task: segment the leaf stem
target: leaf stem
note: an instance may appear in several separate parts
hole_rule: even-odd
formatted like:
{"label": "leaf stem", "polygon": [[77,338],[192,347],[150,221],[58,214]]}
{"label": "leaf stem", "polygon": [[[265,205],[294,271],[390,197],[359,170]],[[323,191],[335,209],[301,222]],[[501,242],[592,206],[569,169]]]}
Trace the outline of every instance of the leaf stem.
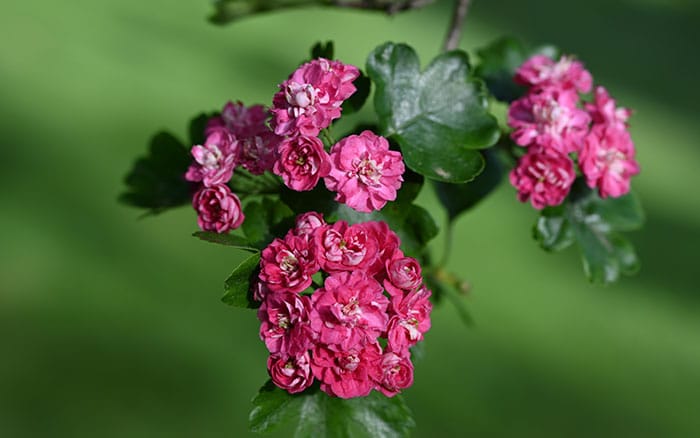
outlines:
{"label": "leaf stem", "polygon": [[458,47],[460,40],[464,23],[466,18],[470,2],[470,0],[455,0],[455,5],[453,11],[452,19],[444,42],[443,49],[445,51],[455,50]]}
{"label": "leaf stem", "polygon": [[452,247],[453,235],[453,224],[451,218],[448,216],[446,220],[445,231],[445,241],[442,255],[439,261],[436,266],[439,268],[445,268],[449,259]]}
{"label": "leaf stem", "polygon": [[399,12],[420,8],[431,4],[435,0],[396,0],[392,1],[382,0],[331,0],[330,2],[333,6],[351,8],[382,11],[390,15],[393,15]]}

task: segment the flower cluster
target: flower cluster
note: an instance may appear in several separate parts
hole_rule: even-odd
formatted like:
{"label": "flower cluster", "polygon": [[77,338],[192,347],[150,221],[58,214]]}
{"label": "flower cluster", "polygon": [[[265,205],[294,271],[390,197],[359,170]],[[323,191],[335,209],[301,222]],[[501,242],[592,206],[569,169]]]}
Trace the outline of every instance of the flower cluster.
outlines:
{"label": "flower cluster", "polygon": [[394,200],[403,180],[404,165],[400,152],[390,150],[388,140],[369,131],[343,138],[327,151],[318,134],[341,116],[342,104],[357,90],[353,83],[360,73],[357,67],[321,58],[302,65],[281,84],[270,109],[261,105],[245,106],[241,103],[226,103],[220,115],[209,119],[205,132],[206,139],[203,145],[194,145],[190,151],[194,159],[184,178],[199,185],[193,199],[193,205],[198,214],[198,224],[203,230],[224,233],[241,225],[244,218],[239,199],[228,187],[235,168],[242,167],[255,176],[269,171],[281,177],[285,185],[294,191],[310,191],[323,178],[328,189],[336,193],[336,200],[364,213],[380,209],[389,201]]}
{"label": "flower cluster", "polygon": [[198,214],[198,224],[202,230],[223,233],[240,226],[244,219],[239,198],[230,189],[227,183],[231,180],[235,168],[241,166],[253,174],[260,174],[273,168],[277,149],[281,139],[268,127],[269,111],[260,105],[247,107],[240,103],[227,102],[220,115],[209,119],[205,132],[206,139],[203,145],[194,145],[191,150],[194,160],[185,175],[185,179],[200,185],[193,198],[193,205]]}
{"label": "flower cluster", "polygon": [[508,115],[508,124],[512,129],[511,137],[518,146],[526,147],[527,151],[510,174],[510,182],[518,191],[518,197],[521,202],[529,201],[537,209],[560,204],[566,197],[576,177],[575,157],[589,187],[597,188],[601,197],[619,197],[630,190],[630,178],[640,172],[635,157],[635,149],[628,130],[627,120],[630,114],[629,110],[617,107],[603,86],[595,87],[595,97],[592,103],[581,103],[581,94],[590,92],[592,87],[592,76],[581,63],[568,57],[555,61],[543,55],[535,55],[518,68],[514,78],[515,82],[529,87],[526,95],[510,104]]}
{"label": "flower cluster", "polygon": [[271,124],[276,134],[285,137],[279,147],[276,161],[273,168],[274,173],[282,177],[286,186],[297,191],[312,190],[322,177],[328,190],[336,192],[336,200],[364,213],[381,209],[387,202],[396,199],[396,190],[401,186],[404,169],[401,153],[389,150],[388,140],[369,131],[347,137],[332,146],[329,155],[318,135],[341,115],[342,103],[356,91],[353,81],[359,76],[359,70],[354,66],[319,58],[302,65],[279,86],[280,90],[273,99]]}
{"label": "flower cluster", "polygon": [[254,296],[262,303],[257,315],[261,322],[260,335],[270,353],[267,365],[270,376],[275,384],[291,393],[302,392],[318,379],[322,390],[330,395],[345,398],[367,396],[374,388],[391,397],[413,384],[413,367],[409,348],[416,344],[430,327],[431,293],[424,285],[419,262],[403,254],[398,236],[383,222],[366,222],[349,226],[344,220],[328,225],[320,214],[311,211],[298,217],[295,227],[282,239],[276,239],[262,251],[259,277]]}

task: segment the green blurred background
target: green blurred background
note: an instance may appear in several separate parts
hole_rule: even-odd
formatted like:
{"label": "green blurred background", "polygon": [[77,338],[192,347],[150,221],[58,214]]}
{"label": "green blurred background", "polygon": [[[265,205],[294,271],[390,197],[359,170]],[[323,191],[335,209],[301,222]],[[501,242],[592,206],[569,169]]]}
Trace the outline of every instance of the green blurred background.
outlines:
{"label": "green blurred background", "polygon": [[[227,99],[268,103],[277,86],[319,40],[335,40],[337,58],[362,66],[367,52],[386,40],[409,42],[426,61],[439,50],[449,16],[449,2],[390,18],[376,14],[315,9],[264,15],[219,28],[205,22],[211,7],[207,1],[78,0],[58,2],[8,0],[0,8],[0,131],[3,143],[0,166],[0,437],[140,437],[245,436],[250,400],[266,378],[264,345],[258,340],[255,313],[231,308],[219,302],[223,281],[243,254],[192,239],[196,216],[188,207],[139,221],[140,212],[116,203],[124,175],[156,130],[166,128],[184,137],[187,120],[198,111],[219,109]],[[643,172],[633,183],[649,214],[646,229],[631,235],[643,262],[642,273],[611,287],[592,287],[584,278],[576,249],[555,256],[541,252],[529,235],[536,212],[515,201],[514,189],[504,184],[494,196],[458,221],[451,268],[463,274],[474,286],[468,302],[477,327],[465,329],[451,306],[436,308],[423,359],[417,363],[415,384],[405,395],[419,423],[414,436],[700,437],[700,293],[697,256],[700,234],[698,87],[700,8],[689,0],[563,1],[478,0],[472,5],[461,47],[470,51],[506,33],[536,44],[552,42],[577,55],[622,104],[635,109],[632,128]],[[426,190],[420,200],[429,207],[437,204]]]}

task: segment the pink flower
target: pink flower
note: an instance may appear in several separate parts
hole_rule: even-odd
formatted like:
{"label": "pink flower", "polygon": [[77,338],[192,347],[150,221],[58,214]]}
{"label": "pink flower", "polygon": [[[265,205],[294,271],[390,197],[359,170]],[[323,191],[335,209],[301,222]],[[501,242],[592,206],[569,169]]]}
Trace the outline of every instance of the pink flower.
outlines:
{"label": "pink flower", "polygon": [[579,92],[586,93],[590,91],[592,84],[592,75],[586,70],[581,62],[575,61],[570,57],[564,56],[556,62],[544,55],[534,55],[520,66],[516,72],[515,77],[515,82],[524,85],[539,87],[554,87],[569,90],[575,90]]}
{"label": "pink flower", "polygon": [[287,357],[272,355],[268,358],[267,368],[272,380],[277,386],[288,391],[290,393],[299,393],[311,386],[314,380],[311,370],[310,363],[310,354],[306,352],[297,356]]}
{"label": "pink flower", "polygon": [[321,389],[329,395],[347,399],[348,398],[359,397],[368,395],[382,377],[380,363],[382,356],[381,348],[376,342],[363,347],[357,346],[347,350],[336,351],[318,344],[312,351],[312,359],[311,366],[314,376],[321,381]]}
{"label": "pink flower", "polygon": [[313,212],[308,212],[297,216],[295,226],[293,233],[298,236],[306,236],[311,238],[316,230],[326,225],[326,223],[321,213]]}
{"label": "pink flower", "polygon": [[389,301],[383,294],[383,288],[378,282],[361,271],[335,273],[326,279],[323,288],[316,291],[312,296],[311,328],[319,335],[319,341],[325,344],[336,345],[341,349],[346,350],[358,344],[374,343],[381,333],[385,331],[388,320],[388,316],[386,311]]}
{"label": "pink flower", "polygon": [[416,289],[422,284],[423,280],[421,273],[421,267],[416,259],[409,257],[405,257],[399,250],[394,258],[387,262],[386,268],[387,272],[388,280],[394,287],[408,291],[412,291]]}
{"label": "pink flower", "polygon": [[310,304],[309,297],[287,292],[268,293],[258,312],[258,318],[261,322],[260,331],[260,337],[265,343],[269,351],[273,354],[278,354],[285,357],[300,355],[312,346],[313,331],[312,333],[309,320]]}
{"label": "pink flower", "polygon": [[378,243],[376,237],[366,226],[359,224],[350,226],[344,221],[339,221],[332,225],[319,228],[314,237],[314,254],[322,269],[329,273],[341,271],[366,270],[375,263],[378,251]]}
{"label": "pink flower", "polygon": [[393,397],[403,389],[410,387],[413,383],[413,374],[414,370],[410,359],[407,353],[404,357],[391,352],[386,352],[382,357],[380,366],[382,373],[377,389],[383,393],[386,397]]}
{"label": "pink flower", "polygon": [[205,133],[209,135],[214,132],[225,131],[238,138],[244,138],[254,136],[265,131],[270,131],[266,123],[270,116],[269,110],[261,105],[254,105],[247,108],[241,101],[234,103],[228,101],[222,109],[221,115],[212,118],[208,121]]}
{"label": "pink flower", "polygon": [[576,176],[572,160],[566,155],[551,149],[532,148],[520,160],[517,166],[510,173],[510,182],[518,191],[518,199],[522,202],[530,201],[534,208],[541,209],[547,206],[559,205],[566,197]]}
{"label": "pink flower", "polygon": [[227,185],[216,185],[211,187],[202,187],[195,194],[193,198],[193,206],[198,214],[198,223],[200,228],[205,231],[213,231],[217,233],[223,233],[239,227],[242,223],[244,219],[244,215],[242,211],[239,198],[234,194],[230,190]]}
{"label": "pink flower", "polygon": [[258,277],[272,292],[301,292],[312,284],[312,276],[320,268],[311,253],[307,239],[291,235],[287,235],[284,240],[276,239],[261,252],[261,270]]}
{"label": "pink flower", "polygon": [[588,131],[590,118],[587,112],[577,108],[578,96],[575,92],[551,88],[537,93],[531,93],[513,102],[510,106],[508,112],[508,125],[514,129],[510,137],[520,146],[537,146],[551,148],[563,153],[567,153],[580,150],[584,138]]}
{"label": "pink flower", "polygon": [[392,351],[399,352],[405,352],[407,349],[423,339],[423,335],[431,328],[430,314],[432,310],[432,305],[429,299],[432,292],[423,286],[418,290],[402,295],[394,295],[391,300],[391,308],[393,315],[388,323],[387,332],[388,345]]}
{"label": "pink flower", "polygon": [[193,146],[191,152],[196,161],[189,168],[185,176],[186,180],[194,182],[202,182],[205,186],[210,187],[221,184],[225,184],[231,179],[236,163],[238,148],[236,140],[227,133],[223,131],[219,131],[213,133],[207,137],[204,145],[197,145]]}
{"label": "pink flower", "polygon": [[255,135],[243,137],[239,140],[240,144],[240,152],[239,161],[241,166],[256,176],[268,171],[272,171],[276,160],[276,152],[282,138],[276,135],[267,128],[269,130],[259,132]]}
{"label": "pink flower", "polygon": [[625,108],[617,107],[615,100],[611,98],[606,89],[599,85],[595,90],[595,98],[594,103],[590,103],[586,104],[586,109],[591,116],[594,125],[602,124],[605,125],[613,125],[616,129],[627,130],[627,121],[631,115],[631,111]]}
{"label": "pink flower", "polygon": [[596,125],[587,137],[582,151],[579,157],[580,166],[586,178],[588,186],[592,188],[597,187],[601,198],[618,197],[630,192],[630,178],[639,173],[639,166],[635,159],[635,147],[626,129],[618,124],[608,125]]}
{"label": "pink flower", "polygon": [[279,135],[292,136],[300,135],[315,136],[323,129],[330,125],[331,121],[340,117],[342,102],[357,90],[352,83],[359,75],[359,70],[354,66],[319,58],[301,66],[284,82],[279,86],[280,90],[273,98],[273,120],[274,132]]}
{"label": "pink flower", "polygon": [[400,152],[389,150],[389,145],[386,139],[369,131],[365,131],[358,135],[351,135],[341,140],[331,148],[331,156],[332,168],[329,175],[324,179],[326,186],[329,190],[337,192],[335,200],[361,212],[369,212],[381,209],[388,202],[396,199],[397,191],[401,186],[405,168]]}
{"label": "pink flower", "polygon": [[214,117],[209,120],[205,133],[210,136],[216,133],[230,135],[237,142],[237,163],[255,175],[261,174],[267,171],[271,171],[276,159],[276,151],[281,138],[273,133],[267,122],[271,113],[262,105],[245,106],[240,102],[234,103],[228,102],[224,107],[220,116]]}
{"label": "pink flower", "polygon": [[308,191],[315,187],[320,177],[326,176],[331,171],[330,159],[324,148],[323,143],[316,137],[309,137],[301,135],[283,140],[280,144],[278,150],[278,158],[273,167],[274,173],[282,177],[286,186],[297,191]]}
{"label": "pink flower", "polygon": [[400,240],[396,233],[390,229],[386,222],[380,221],[371,221],[354,225],[365,230],[371,238],[377,242],[378,251],[374,262],[366,269],[369,275],[375,276],[378,281],[383,281],[386,276],[386,263],[393,258],[404,254],[398,249],[400,245]]}

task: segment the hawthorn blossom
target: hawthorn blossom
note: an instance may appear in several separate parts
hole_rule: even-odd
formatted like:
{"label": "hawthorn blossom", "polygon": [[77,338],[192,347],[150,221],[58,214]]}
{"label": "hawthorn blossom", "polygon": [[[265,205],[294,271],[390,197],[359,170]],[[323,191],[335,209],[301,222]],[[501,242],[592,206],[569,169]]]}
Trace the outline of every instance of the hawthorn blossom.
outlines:
{"label": "hawthorn blossom", "polygon": [[240,101],[234,103],[229,101],[224,106],[219,116],[212,117],[208,121],[205,133],[209,135],[214,132],[225,131],[238,138],[244,138],[256,135],[268,129],[266,123],[270,116],[268,109],[262,105],[254,105],[247,107]]}
{"label": "hawthorn blossom", "polygon": [[261,322],[260,331],[260,337],[265,343],[269,351],[273,354],[278,354],[284,357],[300,355],[312,346],[313,333],[310,326],[309,315],[311,308],[309,297],[287,292],[268,293],[258,312],[258,318]]}
{"label": "hawthorn blossom", "polygon": [[401,153],[389,150],[389,143],[384,137],[378,136],[370,131],[364,131],[359,135],[351,135],[341,140],[331,148],[330,156],[332,164],[331,172],[324,180],[327,188],[337,193],[335,200],[361,212],[369,212],[381,209],[388,202],[396,199],[397,191],[401,186],[405,169]]}
{"label": "hawthorn blossom", "polygon": [[416,344],[431,327],[430,314],[432,310],[432,305],[429,299],[431,295],[431,291],[423,286],[417,290],[403,295],[393,295],[391,301],[391,308],[393,315],[390,320],[387,327],[387,334],[388,344],[392,351],[399,352],[406,352],[408,348]]}
{"label": "hawthorn blossom", "polygon": [[533,56],[523,63],[517,70],[514,78],[515,82],[523,85],[539,87],[552,87],[586,93],[591,90],[592,82],[592,76],[584,67],[582,63],[566,56],[561,57],[559,61],[555,61],[545,55],[538,54]]}
{"label": "hawthorn blossom", "polygon": [[578,96],[575,92],[552,88],[536,93],[530,93],[512,103],[508,111],[508,125],[514,129],[510,136],[519,146],[536,146],[554,149],[563,153],[567,153],[580,150],[584,138],[588,131],[590,117],[587,112],[577,107]]}
{"label": "hawthorn blossom", "polygon": [[318,271],[319,267],[309,248],[309,242],[305,238],[291,235],[287,235],[284,240],[276,239],[262,251],[261,256],[259,279],[273,292],[301,292],[312,284],[312,275]]}
{"label": "hawthorn blossom", "polygon": [[286,390],[290,393],[299,393],[311,386],[314,380],[310,365],[310,356],[308,352],[299,355],[287,357],[274,355],[269,356],[267,364],[268,371],[273,382],[279,387]]}
{"label": "hawthorn blossom", "polygon": [[531,148],[519,161],[517,167],[512,170],[509,176],[511,184],[518,190],[518,199],[522,202],[530,201],[534,208],[541,209],[547,206],[554,206],[562,203],[570,189],[576,176],[572,160],[566,155],[551,149],[541,149]]}
{"label": "hawthorn blossom", "polygon": [[614,197],[619,197],[629,192],[631,177],[638,174],[640,170],[635,157],[635,150],[634,145],[628,132],[617,125],[600,125],[595,127],[587,137],[582,151],[579,157],[580,166],[586,178],[588,186],[592,188],[597,188],[601,198]]}
{"label": "hawthorn blossom", "polygon": [[315,378],[321,381],[321,390],[331,395],[346,399],[368,395],[382,377],[381,363],[382,355],[381,347],[376,342],[362,347],[358,345],[347,350],[336,351],[319,344],[312,351],[311,367]]}
{"label": "hawthorn blossom", "polygon": [[313,247],[315,256],[322,269],[329,273],[341,271],[360,270],[365,270],[374,264],[379,250],[378,242],[374,234],[363,224],[349,225],[344,221],[339,221],[332,225],[319,228],[314,236]]}
{"label": "hawthorn blossom", "polygon": [[388,321],[387,308],[389,301],[383,294],[383,288],[376,280],[368,276],[362,271],[335,273],[326,279],[323,288],[316,291],[312,296],[311,328],[319,335],[319,341],[327,345],[337,345],[339,349],[346,350],[354,345],[372,343],[385,329]]}
{"label": "hawthorn blossom", "polygon": [[274,173],[282,177],[286,186],[297,191],[307,191],[313,189],[321,178],[329,174],[331,168],[330,159],[320,139],[316,137],[310,137],[301,135],[283,140],[278,147],[278,157],[273,168]]}
{"label": "hawthorn blossom", "polygon": [[594,125],[611,125],[618,129],[623,130],[627,130],[627,122],[632,112],[628,108],[617,107],[614,99],[612,99],[606,89],[601,86],[595,87],[594,103],[586,103],[585,107],[590,115]]}
{"label": "hawthorn blossom", "polygon": [[231,178],[235,167],[237,163],[238,143],[231,135],[223,131],[216,131],[209,135],[203,145],[194,145],[190,151],[195,161],[189,168],[185,175],[185,179],[192,182],[202,182],[206,187],[210,187],[222,184],[226,184]]}
{"label": "hawthorn blossom", "polygon": [[198,224],[201,229],[205,231],[212,231],[218,233],[224,233],[232,229],[238,228],[242,224],[244,217],[239,199],[235,194],[231,192],[227,185],[221,184],[208,187],[204,186],[195,193],[192,203],[198,215]]}
{"label": "hawthorn blossom", "polygon": [[288,136],[304,135],[315,136],[323,129],[329,126],[331,121],[340,117],[342,103],[357,90],[352,83],[359,75],[359,70],[354,66],[335,61],[320,58],[304,64],[291,74],[288,79],[279,85],[280,90],[273,98],[273,116],[272,124],[277,135]]}
{"label": "hawthorn blossom", "polygon": [[308,212],[298,216],[296,219],[295,226],[293,230],[294,235],[312,237],[315,231],[326,225],[326,223],[321,213],[313,212]]}
{"label": "hawthorn blossom", "polygon": [[386,397],[393,397],[403,389],[410,387],[413,383],[413,375],[414,369],[408,353],[402,356],[392,352],[385,352],[380,363],[381,375],[376,389],[380,390]]}
{"label": "hawthorn blossom", "polygon": [[409,257],[404,257],[400,251],[399,250],[393,259],[387,262],[386,266],[388,281],[395,287],[407,291],[412,291],[418,288],[422,282],[421,267],[416,259]]}

